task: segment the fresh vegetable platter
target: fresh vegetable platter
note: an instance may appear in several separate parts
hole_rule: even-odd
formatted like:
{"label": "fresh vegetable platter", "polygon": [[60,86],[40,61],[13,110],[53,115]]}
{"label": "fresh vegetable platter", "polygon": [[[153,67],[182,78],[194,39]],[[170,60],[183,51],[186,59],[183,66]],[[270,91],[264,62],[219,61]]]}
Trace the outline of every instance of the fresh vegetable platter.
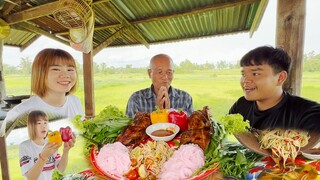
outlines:
{"label": "fresh vegetable platter", "polygon": [[[106,144],[110,144],[119,141],[119,136],[134,120],[125,116],[116,106],[106,106],[95,118],[84,121],[80,121],[80,117],[74,119],[74,124],[79,130],[82,136],[87,140],[86,143],[85,152],[93,166],[99,173],[114,179],[124,179],[124,177],[116,176],[113,174],[102,170],[97,164],[97,155],[99,154],[99,150]],[[228,158],[226,157],[235,151],[229,153],[222,153],[227,150],[223,146],[226,140],[227,135],[231,135],[235,133],[243,131],[248,124],[248,122],[243,121],[243,117],[238,115],[228,115],[217,120],[217,121],[212,118],[209,111],[206,116],[210,122],[210,128],[212,132],[204,149],[202,147],[205,160],[204,165],[193,173],[193,174],[189,179],[195,180],[202,179],[209,176],[220,168],[220,166],[231,167],[232,164],[241,170],[241,166],[247,166],[250,168],[253,160],[257,159],[245,156],[247,155],[241,157],[241,163],[235,163],[235,161],[222,161],[227,164],[221,164],[222,160]],[[180,136],[169,142],[167,142],[170,147],[176,148],[183,143],[183,133],[188,134],[189,129],[184,132],[181,132]],[[181,116],[180,112],[171,113],[171,117],[168,121],[177,123],[177,125],[182,125],[178,123],[185,121],[185,117]],[[231,171],[222,171],[223,175],[226,176],[243,177],[247,173],[244,170],[237,172],[239,174],[231,174]],[[128,134],[128,136],[123,136],[122,140],[127,141],[127,138],[132,138],[136,134]],[[199,110],[195,112],[195,116],[200,115],[197,117],[203,117],[203,113]],[[184,140],[195,137],[191,132]],[[209,107],[204,107],[203,111],[207,111]],[[207,124],[203,124],[205,129]],[[189,123],[191,118],[188,117]],[[130,144],[125,144],[123,145],[127,146]],[[196,128],[198,125],[194,124]],[[188,141],[183,144],[189,143]],[[240,143],[239,146],[243,146]],[[148,141],[150,141],[150,137]]]}

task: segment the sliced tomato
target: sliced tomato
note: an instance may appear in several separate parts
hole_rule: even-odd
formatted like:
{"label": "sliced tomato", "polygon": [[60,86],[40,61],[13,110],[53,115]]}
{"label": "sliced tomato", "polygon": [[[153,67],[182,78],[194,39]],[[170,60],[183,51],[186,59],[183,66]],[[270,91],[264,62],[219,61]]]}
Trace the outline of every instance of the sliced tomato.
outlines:
{"label": "sliced tomato", "polygon": [[174,147],[175,145],[174,141],[170,141],[166,143],[170,146],[168,147]]}
{"label": "sliced tomato", "polygon": [[139,177],[138,173],[136,169],[133,169],[129,171],[125,174],[125,178],[126,177],[130,180],[137,180]]}

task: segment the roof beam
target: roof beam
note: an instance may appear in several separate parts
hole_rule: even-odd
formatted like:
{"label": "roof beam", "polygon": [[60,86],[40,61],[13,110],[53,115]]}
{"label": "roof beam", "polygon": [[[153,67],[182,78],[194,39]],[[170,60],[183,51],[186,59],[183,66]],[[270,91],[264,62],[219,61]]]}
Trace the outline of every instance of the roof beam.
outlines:
{"label": "roof beam", "polygon": [[[94,31],[97,31],[107,29],[114,29],[122,27],[122,25],[120,24],[110,24],[112,25],[100,26],[96,26],[94,27]],[[53,33],[56,35],[68,35],[69,33],[69,31],[62,31],[64,32]]]}
{"label": "roof beam", "polygon": [[40,37],[41,37],[41,35],[37,35],[35,36],[30,40],[26,43],[20,47],[20,51],[22,52],[23,51],[34,42]]}
{"label": "roof beam", "polygon": [[97,4],[101,3],[110,2],[112,0],[93,0],[92,4]]}
{"label": "roof beam", "polygon": [[[215,37],[223,36],[228,35],[234,35],[236,33],[244,33],[248,31],[246,30],[240,30],[238,31],[233,31],[233,32],[217,34],[213,35],[209,35],[198,37],[197,36],[193,37],[185,38],[181,39],[179,38],[175,38],[163,40],[153,42],[150,44],[154,45],[166,43],[172,43],[184,41],[193,40],[196,38],[201,39],[210,38],[214,36]],[[139,44],[130,44],[126,45],[121,45],[124,47],[128,46],[141,45]]]}
{"label": "roof beam", "polygon": [[11,25],[14,24],[30,20],[45,16],[52,14],[53,14],[54,11],[60,7],[58,7],[59,1],[54,1],[56,2],[49,3],[42,5],[38,6],[15,13],[8,16],[4,17],[7,23]]}
{"label": "roof beam", "polygon": [[7,15],[11,12],[12,8],[13,10],[16,5],[16,4],[9,3],[5,3],[3,9],[2,10],[3,12],[1,13],[5,16]]}
{"label": "roof beam", "polygon": [[68,46],[70,46],[68,42],[64,41],[61,39],[57,37],[53,34],[48,33],[48,32],[34,26],[28,23],[24,22],[17,24],[11,26],[14,28],[20,29],[22,28],[35,33],[38,34],[40,34],[48,37],[55,40],[56,41],[60,42]]}
{"label": "roof beam", "polygon": [[94,56],[98,53],[104,48],[111,44],[113,42],[124,33],[128,30],[124,28],[122,28],[115,33],[102,43],[95,48],[93,50],[93,56]]}
{"label": "roof beam", "polygon": [[149,48],[149,44],[141,32],[126,19],[118,9],[114,6],[112,2],[111,2],[107,4],[108,8],[112,13],[113,16],[126,28],[130,30],[130,34],[131,33],[134,35],[135,39],[139,41],[140,43],[144,45],[148,48]]}
{"label": "roof beam", "polygon": [[[31,8],[18,12],[17,12],[5,17],[7,23],[8,22],[11,26],[11,24],[15,24],[21,22],[30,20],[35,19],[40,17],[45,16],[52,14],[53,14],[53,12],[59,8],[59,1],[54,1],[56,2],[47,3],[43,5],[38,6]],[[4,15],[8,15],[11,10],[16,6],[15,4],[11,4],[7,6],[9,7],[3,8],[5,9],[3,13]],[[92,4],[96,4],[109,2],[112,0],[94,0]]]}

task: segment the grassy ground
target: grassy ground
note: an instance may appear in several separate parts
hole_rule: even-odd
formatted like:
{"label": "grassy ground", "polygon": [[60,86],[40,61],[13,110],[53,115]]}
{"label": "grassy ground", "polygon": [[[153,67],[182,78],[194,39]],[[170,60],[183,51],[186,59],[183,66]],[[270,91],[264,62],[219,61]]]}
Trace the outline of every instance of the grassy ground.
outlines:
{"label": "grassy ground", "polygon": [[[172,85],[178,88],[183,89],[190,93],[193,97],[195,110],[202,109],[203,106],[208,105],[211,109],[213,116],[217,118],[222,115],[226,114],[231,105],[242,95],[239,83],[240,74],[239,70],[215,70],[211,71],[205,71],[182,74],[176,73],[174,81]],[[124,111],[129,97],[134,91],[150,86],[150,80],[147,75],[147,73],[143,74],[127,74],[105,75],[97,75],[94,77],[94,81],[96,113],[99,113],[106,105],[116,105],[120,110]],[[318,93],[320,90],[320,73],[303,73],[302,90],[301,96],[320,102],[320,94]],[[30,77],[9,75],[11,76],[5,76],[6,87],[8,95],[19,95],[30,94]],[[79,172],[86,169],[88,166],[86,159],[82,154],[83,139],[78,136],[76,148],[71,149],[68,167],[65,173],[72,173]],[[22,179],[20,169],[18,162],[18,150],[16,145],[11,145],[7,147],[8,151],[8,158],[9,162],[11,179]],[[78,90],[76,94],[84,103],[83,90],[83,82],[81,76]]]}

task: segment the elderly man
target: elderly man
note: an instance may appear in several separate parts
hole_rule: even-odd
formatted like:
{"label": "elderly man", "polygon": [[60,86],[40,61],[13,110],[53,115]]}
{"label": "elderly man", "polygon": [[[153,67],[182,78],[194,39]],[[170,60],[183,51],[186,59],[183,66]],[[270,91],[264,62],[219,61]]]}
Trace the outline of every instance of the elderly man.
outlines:
{"label": "elderly man", "polygon": [[174,75],[174,64],[172,60],[168,55],[164,54],[158,54],[151,58],[150,63],[150,67],[148,70],[148,74],[152,81],[152,85],[148,88],[137,91],[131,95],[126,108],[126,116],[133,118],[137,112],[147,112],[149,113],[155,110],[156,105],[161,109],[165,108],[166,109],[172,108],[176,109],[180,108],[184,111],[190,116],[193,111],[192,97],[186,92],[182,90],[174,88],[171,85]]}

